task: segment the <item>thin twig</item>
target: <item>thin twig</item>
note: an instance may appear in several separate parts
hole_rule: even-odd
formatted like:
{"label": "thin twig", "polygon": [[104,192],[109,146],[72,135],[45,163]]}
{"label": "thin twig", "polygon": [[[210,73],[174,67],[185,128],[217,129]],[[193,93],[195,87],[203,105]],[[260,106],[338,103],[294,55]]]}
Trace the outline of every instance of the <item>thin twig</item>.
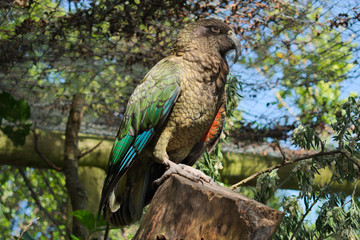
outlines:
{"label": "thin twig", "polygon": [[42,206],[41,202],[36,193],[33,189],[32,185],[30,181],[27,177],[24,170],[25,169],[19,168],[19,172],[20,174],[23,178],[25,183],[29,190],[31,195],[39,209],[44,212],[45,216],[52,222],[61,235],[63,235],[62,232],[58,226],[59,225],[58,221],[54,219],[52,215]]}
{"label": "thin twig", "polygon": [[57,194],[56,195],[52,188],[49,181],[47,176],[44,175],[43,171],[40,171],[40,174],[43,180],[48,188],[48,190],[50,193],[51,194],[54,196],[58,195]]}
{"label": "thin twig", "polygon": [[2,25],[8,16],[9,13],[11,9],[14,2],[15,1],[11,1],[10,5],[9,3],[9,8],[8,8],[6,13],[5,13],[3,18],[0,23],[0,27]]}
{"label": "thin twig", "polygon": [[[290,240],[294,239],[295,236],[298,230],[302,224],[305,219],[305,218],[309,213],[311,210],[322,196],[322,194],[325,192],[321,192],[311,205],[307,210],[302,216],[302,217],[297,226],[293,232],[293,234],[291,238],[290,239]],[[324,188],[324,189],[328,189],[333,182],[335,180],[332,178],[326,185]]]}
{"label": "thin twig", "polygon": [[346,131],[348,127],[348,122],[344,127],[339,134],[339,144],[338,149],[342,150],[343,148],[343,138]]}
{"label": "thin twig", "polygon": [[278,147],[280,152],[282,156],[282,161],[285,162],[286,162],[286,156],[284,151],[280,145],[279,141],[276,139],[275,138],[275,142],[277,146]]}
{"label": "thin twig", "polygon": [[288,165],[304,160],[321,156],[327,156],[341,153],[341,150],[336,149],[338,150],[334,150],[327,152],[320,152],[313,154],[307,155],[293,159],[293,160],[286,161],[270,167],[258,172],[239,182],[231,186],[230,189],[234,189],[250,181],[260,175],[265,173],[270,172],[281,167]]}
{"label": "thin twig", "polygon": [[324,152],[325,150],[325,142],[319,138],[321,146],[321,152]]}
{"label": "thin twig", "polygon": [[40,218],[38,216],[37,218],[31,221],[30,222],[25,228],[20,235],[18,239],[19,240],[21,239],[23,235],[32,224]]}
{"label": "thin twig", "polygon": [[305,218],[309,213],[314,205],[317,203],[320,198],[320,196],[315,199],[315,200],[307,210],[302,216],[302,217],[297,226],[293,232],[293,234],[290,239],[291,240],[293,240],[298,230],[302,224]]}
{"label": "thin twig", "polygon": [[300,118],[299,117],[293,110],[284,100],[281,96],[279,92],[275,92],[277,91],[273,88],[271,88],[271,89],[275,95],[277,99],[288,111],[292,116],[296,118],[297,121],[300,121]]}
{"label": "thin twig", "polygon": [[79,154],[79,158],[81,158],[90,153],[93,151],[102,144],[105,139],[107,139],[105,136],[102,140],[93,147],[87,150],[82,152]]}
{"label": "thin twig", "polygon": [[358,180],[356,180],[354,188],[352,194],[352,201],[354,201],[355,197],[356,189],[358,184],[359,178],[356,179]]}
{"label": "thin twig", "polygon": [[53,169],[57,171],[62,171],[62,168],[58,167],[44,156],[39,149],[38,144],[38,136],[40,136],[36,133],[37,123],[35,120],[34,126],[32,130],[34,137],[34,147],[35,151],[43,161],[44,161]]}
{"label": "thin twig", "polygon": [[352,158],[347,155],[347,153],[341,150],[340,152],[344,157],[345,155],[345,158],[352,162],[358,167],[358,168],[360,172],[360,162],[359,162]]}
{"label": "thin twig", "polygon": [[110,230],[110,226],[108,221],[106,227],[106,228],[104,236],[104,240],[107,240]]}
{"label": "thin twig", "polygon": [[286,179],[279,184],[277,188],[278,189],[282,189],[282,186],[286,183],[292,178],[295,176],[291,174],[289,174]]}

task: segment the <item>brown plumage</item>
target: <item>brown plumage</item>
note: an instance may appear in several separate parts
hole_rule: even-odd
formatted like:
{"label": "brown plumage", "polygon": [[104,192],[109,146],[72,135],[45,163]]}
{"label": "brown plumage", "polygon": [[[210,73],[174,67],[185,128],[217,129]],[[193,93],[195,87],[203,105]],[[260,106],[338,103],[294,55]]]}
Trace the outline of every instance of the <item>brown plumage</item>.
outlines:
{"label": "brown plumage", "polygon": [[228,51],[236,49],[236,59],[239,54],[239,46],[234,32],[227,24],[215,19],[206,19],[191,24],[179,33],[171,54],[160,62],[148,73],[130,98],[127,109],[111,154],[108,173],[104,186],[100,206],[106,219],[116,225],[125,225],[140,219],[143,207],[150,201],[155,191],[152,187],[152,182],[161,183],[174,172],[195,181],[200,178],[206,181],[212,180],[198,171],[184,164],[193,165],[206,149],[211,149],[216,143],[220,135],[224,123],[226,103],[225,86],[229,69],[225,56]]}

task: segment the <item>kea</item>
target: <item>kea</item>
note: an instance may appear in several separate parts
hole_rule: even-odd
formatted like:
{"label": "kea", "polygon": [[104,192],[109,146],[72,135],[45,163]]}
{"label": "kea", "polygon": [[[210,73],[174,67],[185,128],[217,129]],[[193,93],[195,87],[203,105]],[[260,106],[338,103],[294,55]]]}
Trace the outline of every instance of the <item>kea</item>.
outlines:
{"label": "kea", "polygon": [[204,19],[190,24],[179,33],[174,43],[171,53],[154,66],[135,89],[128,102],[110,155],[107,173],[102,192],[99,211],[103,214],[105,220],[116,226],[127,225],[139,220],[143,214],[143,209],[151,200],[158,186],[174,173],[195,181],[203,181],[210,182],[211,178],[195,168],[191,167],[206,150],[210,151],[217,143],[224,125],[226,105],[226,97],[225,86],[229,69],[225,55],[231,50],[236,50],[235,62],[240,55],[240,44],[233,29],[222,21],[215,19]]}

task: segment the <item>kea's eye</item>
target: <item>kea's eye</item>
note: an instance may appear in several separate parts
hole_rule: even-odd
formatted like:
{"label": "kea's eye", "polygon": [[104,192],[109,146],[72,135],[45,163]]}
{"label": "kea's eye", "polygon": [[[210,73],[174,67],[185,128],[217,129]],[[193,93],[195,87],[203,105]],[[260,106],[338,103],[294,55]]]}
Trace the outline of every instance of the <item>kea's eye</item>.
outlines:
{"label": "kea's eye", "polygon": [[211,29],[212,32],[218,34],[220,33],[220,28],[217,26],[212,26]]}

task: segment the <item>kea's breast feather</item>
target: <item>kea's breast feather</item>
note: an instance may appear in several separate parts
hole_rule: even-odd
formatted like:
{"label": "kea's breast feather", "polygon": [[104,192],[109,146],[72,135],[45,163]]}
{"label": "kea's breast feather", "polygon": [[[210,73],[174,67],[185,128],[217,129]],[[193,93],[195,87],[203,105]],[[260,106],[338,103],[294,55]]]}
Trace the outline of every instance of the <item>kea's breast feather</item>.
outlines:
{"label": "kea's breast feather", "polygon": [[206,83],[197,82],[183,86],[181,93],[171,112],[167,125],[173,127],[172,136],[167,147],[167,152],[171,155],[176,156],[179,160],[185,158],[195,144],[200,141],[200,140],[212,124],[215,116],[220,105],[220,99],[222,98],[222,94],[216,94],[216,86]]}

